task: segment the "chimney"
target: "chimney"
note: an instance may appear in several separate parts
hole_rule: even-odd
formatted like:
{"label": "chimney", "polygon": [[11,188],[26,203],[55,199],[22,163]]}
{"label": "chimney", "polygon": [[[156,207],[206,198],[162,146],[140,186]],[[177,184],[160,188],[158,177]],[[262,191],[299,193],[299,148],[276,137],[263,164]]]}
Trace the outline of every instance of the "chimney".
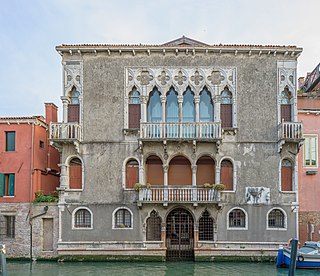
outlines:
{"label": "chimney", "polygon": [[57,115],[58,107],[53,103],[45,103],[45,115],[46,123],[49,124],[51,122],[57,122]]}

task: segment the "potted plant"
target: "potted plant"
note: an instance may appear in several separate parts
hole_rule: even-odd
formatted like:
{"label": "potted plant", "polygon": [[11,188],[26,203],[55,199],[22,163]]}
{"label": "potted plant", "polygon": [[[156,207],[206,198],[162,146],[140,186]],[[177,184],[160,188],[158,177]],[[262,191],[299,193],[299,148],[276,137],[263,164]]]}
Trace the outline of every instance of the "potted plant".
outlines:
{"label": "potted plant", "polygon": [[225,189],[225,185],[223,184],[214,184],[213,187],[216,191],[223,191]]}
{"label": "potted plant", "polygon": [[134,187],[134,190],[138,192],[142,189],[144,185],[140,183],[135,183],[133,189]]}
{"label": "potted plant", "polygon": [[204,183],[203,186],[205,188],[211,188],[214,186],[212,184],[208,183]]}

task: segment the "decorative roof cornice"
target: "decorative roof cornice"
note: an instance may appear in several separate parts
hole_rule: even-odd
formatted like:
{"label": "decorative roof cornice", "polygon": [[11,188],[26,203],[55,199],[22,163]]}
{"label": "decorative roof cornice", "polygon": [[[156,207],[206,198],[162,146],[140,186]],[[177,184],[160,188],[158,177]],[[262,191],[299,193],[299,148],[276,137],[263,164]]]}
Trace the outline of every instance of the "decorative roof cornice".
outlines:
{"label": "decorative roof cornice", "polygon": [[21,117],[0,117],[0,124],[9,124],[7,125],[14,124],[33,124],[42,126],[46,128],[47,128],[47,125],[43,116],[25,116]]}

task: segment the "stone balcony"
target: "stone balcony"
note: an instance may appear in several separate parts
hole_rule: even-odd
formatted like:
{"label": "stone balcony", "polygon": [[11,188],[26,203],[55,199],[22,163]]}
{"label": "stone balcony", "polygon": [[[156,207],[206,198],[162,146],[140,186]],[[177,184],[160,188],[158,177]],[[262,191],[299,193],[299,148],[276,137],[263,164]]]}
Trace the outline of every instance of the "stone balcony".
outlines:
{"label": "stone balcony", "polygon": [[298,143],[300,148],[302,144],[304,139],[303,134],[303,129],[302,122],[281,122],[278,126],[278,133],[279,147],[279,151],[281,151],[282,145],[288,142]]}
{"label": "stone balcony", "polygon": [[196,206],[201,203],[211,203],[218,204],[220,201],[220,192],[216,190],[209,188],[190,186],[156,186],[158,187],[144,188],[139,190],[138,202],[138,206],[142,206],[142,204],[157,203],[164,204],[162,205],[166,206],[171,203],[177,203],[192,204]]}
{"label": "stone balcony", "polygon": [[183,123],[175,122],[168,122],[164,123],[158,122],[160,123],[140,123],[140,139],[143,140],[203,140],[216,141],[221,140],[221,122],[181,122]]}
{"label": "stone balcony", "polygon": [[70,122],[68,123],[60,123],[54,122],[56,123],[50,123],[50,142],[55,145],[54,146],[59,148],[60,147],[64,144],[69,143],[73,143],[76,147],[77,151],[79,147],[79,144],[82,140],[82,131],[81,126],[77,123]]}

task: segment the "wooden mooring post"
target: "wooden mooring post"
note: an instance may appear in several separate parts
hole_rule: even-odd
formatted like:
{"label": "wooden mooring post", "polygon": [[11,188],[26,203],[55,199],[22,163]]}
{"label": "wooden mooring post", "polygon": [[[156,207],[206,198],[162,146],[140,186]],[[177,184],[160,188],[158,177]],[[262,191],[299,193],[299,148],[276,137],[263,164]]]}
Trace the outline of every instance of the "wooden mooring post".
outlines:
{"label": "wooden mooring post", "polygon": [[7,276],[7,271],[6,260],[6,256],[5,245],[1,244],[0,247],[0,275],[5,276]]}

